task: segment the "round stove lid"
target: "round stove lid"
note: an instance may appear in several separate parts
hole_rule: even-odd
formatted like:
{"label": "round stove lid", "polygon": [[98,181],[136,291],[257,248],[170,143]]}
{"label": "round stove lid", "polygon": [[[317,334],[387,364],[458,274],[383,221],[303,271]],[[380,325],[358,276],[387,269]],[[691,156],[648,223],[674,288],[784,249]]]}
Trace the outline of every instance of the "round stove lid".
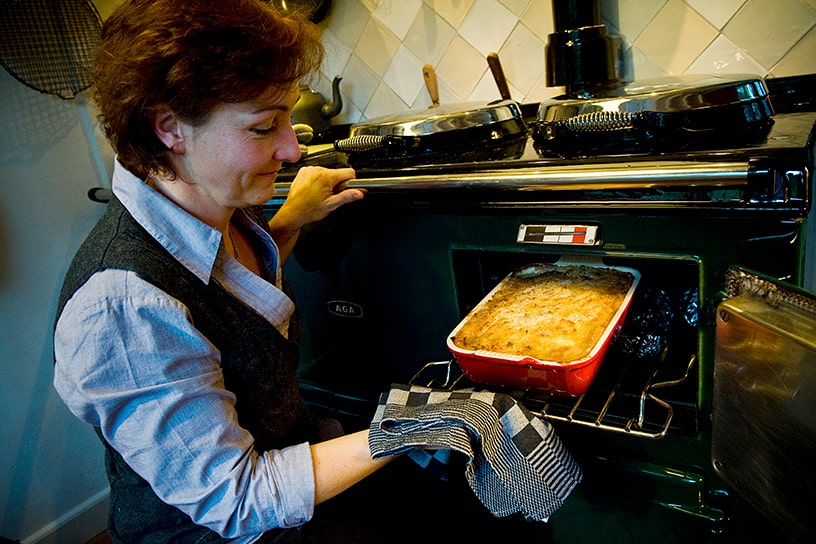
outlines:
{"label": "round stove lid", "polygon": [[553,99],[540,104],[537,120],[545,122],[557,122],[580,116],[605,112],[609,114],[624,113],[652,112],[669,114],[680,113],[709,108],[724,108],[762,101],[768,101],[768,91],[762,79],[753,75],[689,75],[685,76],[659,78],[635,82],[622,87],[604,92],[603,96],[582,98]]}
{"label": "round stove lid", "polygon": [[512,100],[501,100],[487,103],[475,102],[443,104],[422,109],[415,109],[403,113],[373,118],[354,124],[350,129],[350,137],[367,135],[409,137],[420,137],[458,130],[484,127],[503,123],[513,120],[519,121],[518,126],[523,127],[521,109],[518,103]]}

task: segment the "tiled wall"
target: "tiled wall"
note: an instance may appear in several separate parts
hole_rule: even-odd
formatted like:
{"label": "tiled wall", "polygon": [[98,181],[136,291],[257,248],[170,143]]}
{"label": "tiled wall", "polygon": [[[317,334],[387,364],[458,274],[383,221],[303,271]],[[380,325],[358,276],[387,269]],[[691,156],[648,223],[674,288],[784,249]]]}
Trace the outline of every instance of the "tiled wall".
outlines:
{"label": "tiled wall", "polygon": [[[546,88],[545,45],[549,34],[554,31],[551,0],[333,0],[330,15],[320,24],[328,56],[319,77],[310,84],[327,96],[331,94],[330,80],[336,75],[342,75],[343,110],[332,122],[347,123],[431,104],[421,75],[422,65],[431,64],[436,70],[442,103],[494,99],[500,97],[485,58],[493,50],[499,54],[514,100],[527,104],[560,94],[563,88]],[[601,0],[602,15],[609,32],[622,37],[626,51],[628,79],[641,80],[659,76],[698,73],[746,73],[769,77],[816,73],[816,0]]]}

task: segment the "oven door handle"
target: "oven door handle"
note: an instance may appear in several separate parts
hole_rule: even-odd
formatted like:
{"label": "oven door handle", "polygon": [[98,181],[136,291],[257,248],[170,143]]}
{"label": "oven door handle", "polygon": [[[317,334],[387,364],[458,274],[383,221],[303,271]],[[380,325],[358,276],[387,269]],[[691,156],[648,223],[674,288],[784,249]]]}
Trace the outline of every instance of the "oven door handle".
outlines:
{"label": "oven door handle", "polygon": [[[400,175],[383,177],[359,178],[350,181],[347,186],[361,189],[390,191],[409,190],[459,190],[534,191],[656,189],[699,188],[737,189],[747,188],[749,167],[747,162],[650,161],[607,164],[548,166],[528,168],[445,174]],[[288,194],[289,183],[277,183],[275,197]]]}

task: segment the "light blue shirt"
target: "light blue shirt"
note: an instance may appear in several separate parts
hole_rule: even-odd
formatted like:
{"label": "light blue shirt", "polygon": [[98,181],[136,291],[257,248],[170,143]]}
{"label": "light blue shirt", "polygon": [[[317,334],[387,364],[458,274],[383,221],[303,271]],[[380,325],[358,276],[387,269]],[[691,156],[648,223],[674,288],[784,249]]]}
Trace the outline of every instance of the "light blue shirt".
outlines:
{"label": "light blue shirt", "polygon": [[[240,543],[254,542],[266,529],[299,525],[311,518],[314,510],[314,478],[310,448],[306,443],[259,454],[253,450],[253,437],[237,423],[234,395],[225,389],[218,350],[194,325],[184,304],[126,270],[106,270],[95,273],[67,302],[57,324],[55,335],[55,388],[69,409],[82,420],[100,428],[104,437],[163,500],[187,513],[194,521]],[[277,285],[250,272],[224,250],[221,233],[186,212],[116,163],[112,183],[113,192],[138,222],[181,263],[204,282],[215,281],[285,333],[295,305],[279,288],[281,274],[277,247],[269,235],[239,211],[239,220],[254,231],[266,273]]]}

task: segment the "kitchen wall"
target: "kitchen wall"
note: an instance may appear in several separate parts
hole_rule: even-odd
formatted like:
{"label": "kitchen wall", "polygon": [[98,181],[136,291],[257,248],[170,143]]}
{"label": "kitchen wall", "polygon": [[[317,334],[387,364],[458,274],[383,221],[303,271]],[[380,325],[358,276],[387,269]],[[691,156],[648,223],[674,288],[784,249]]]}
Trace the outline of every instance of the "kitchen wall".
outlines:
{"label": "kitchen wall", "polygon": [[[514,99],[527,104],[559,94],[563,89],[546,87],[545,66],[545,45],[554,28],[550,0],[334,0],[332,13],[321,25],[329,59],[312,85],[328,97],[331,93],[330,80],[336,75],[342,75],[341,90],[345,100],[343,111],[333,121],[346,123],[431,104],[421,74],[423,64],[431,64],[437,72],[442,102],[497,99],[499,95],[485,59],[489,52],[498,52]],[[774,77],[816,73],[816,0],[602,0],[603,23],[624,41],[628,78],[639,80],[662,76],[698,73],[747,73]]]}
{"label": "kitchen wall", "polygon": [[[86,193],[92,186],[109,185],[107,172],[113,155],[92,124],[94,113],[85,106],[83,98],[64,100],[29,89],[0,68],[0,296],[0,373],[4,387],[0,399],[0,538],[34,544],[81,544],[104,529],[107,512],[107,487],[102,446],[92,429],[72,416],[53,390],[53,355],[52,330],[58,291],[74,252],[103,211],[103,206],[88,199]],[[109,14],[116,0],[102,0],[96,5],[102,15]]]}
{"label": "kitchen wall", "polygon": [[[53,391],[51,330],[59,286],[74,251],[103,210],[85,196],[90,187],[106,184],[112,153],[92,125],[92,115],[81,100],[65,101],[33,91],[0,70],[0,244],[0,364],[5,388],[0,400],[2,412],[0,462],[0,536],[31,544],[77,544],[102,530],[105,524],[107,485],[102,464],[102,448],[92,431],[72,417]],[[429,62],[437,69],[442,101],[493,99],[499,97],[484,59],[493,50],[500,55],[515,100],[532,103],[561,92],[544,85],[544,43],[553,30],[550,0],[334,0],[331,14],[321,25],[329,57],[315,86],[327,95],[332,76],[343,75],[344,110],[334,121],[346,122],[430,104],[421,79],[421,66]],[[746,72],[775,77],[816,72],[816,0],[604,0],[601,7],[610,32],[622,35],[629,50],[631,76],[640,79],[669,74]],[[120,0],[97,0],[96,4],[104,17]]]}

